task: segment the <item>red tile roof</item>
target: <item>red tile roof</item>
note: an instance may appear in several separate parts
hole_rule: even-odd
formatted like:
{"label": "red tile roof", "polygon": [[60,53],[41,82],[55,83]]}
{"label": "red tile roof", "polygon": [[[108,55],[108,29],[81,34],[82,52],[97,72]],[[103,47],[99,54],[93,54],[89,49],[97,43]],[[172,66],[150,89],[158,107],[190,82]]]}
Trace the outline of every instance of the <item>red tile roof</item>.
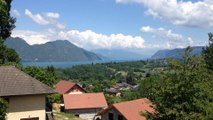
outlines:
{"label": "red tile roof", "polygon": [[104,95],[103,93],[86,93],[84,94],[65,94],[63,95],[64,101],[65,109],[78,109],[95,108],[106,108],[108,106]]}
{"label": "red tile roof", "polygon": [[146,120],[146,117],[141,115],[142,112],[145,112],[154,113],[155,111],[151,102],[146,98],[141,98],[143,99],[139,99],[125,102],[117,103],[116,103],[112,105],[108,108],[104,110],[100,113],[98,114],[100,115],[104,114],[104,113],[113,108],[114,108],[127,120]]}
{"label": "red tile roof", "polygon": [[87,92],[77,84],[69,81],[62,80],[60,81],[56,84],[56,86],[55,91],[61,94],[65,94],[69,92],[74,86],[78,86],[79,89],[82,89],[82,91]]}

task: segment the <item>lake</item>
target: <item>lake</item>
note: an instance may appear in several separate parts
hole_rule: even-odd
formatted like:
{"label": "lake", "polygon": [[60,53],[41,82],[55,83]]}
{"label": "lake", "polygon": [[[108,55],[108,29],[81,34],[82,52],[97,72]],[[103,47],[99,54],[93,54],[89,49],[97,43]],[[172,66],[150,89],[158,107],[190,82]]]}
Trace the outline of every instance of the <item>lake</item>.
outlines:
{"label": "lake", "polygon": [[20,63],[24,66],[33,66],[44,67],[51,66],[51,65],[57,68],[63,68],[70,67],[78,65],[89,64],[105,63],[114,62],[124,62],[128,60],[102,60],[100,61],[84,61],[72,62],[74,61],[68,62],[22,62]]}

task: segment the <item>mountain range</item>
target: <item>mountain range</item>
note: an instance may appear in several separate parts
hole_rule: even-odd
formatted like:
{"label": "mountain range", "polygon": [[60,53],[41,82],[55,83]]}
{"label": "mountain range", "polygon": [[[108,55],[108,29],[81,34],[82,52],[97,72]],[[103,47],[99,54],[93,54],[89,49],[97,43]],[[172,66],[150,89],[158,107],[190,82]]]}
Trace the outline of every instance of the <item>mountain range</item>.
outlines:
{"label": "mountain range", "polygon": [[102,60],[102,58],[98,55],[94,53],[83,49],[78,47],[66,40],[58,40],[50,42],[48,42],[44,44],[34,45],[30,45],[23,40],[23,39],[18,37],[14,38],[10,37],[12,38],[8,38],[5,43],[7,46],[7,47],[15,49],[23,61],[27,61],[32,62],[32,61],[43,62],[55,62],[74,61],[93,61]]}
{"label": "mountain range", "polygon": [[[24,39],[18,37],[14,38],[13,39],[12,37],[7,39],[5,43],[7,47],[15,49],[21,58],[23,62],[36,62],[34,61],[41,62],[59,62],[80,61],[92,61],[107,60],[105,61],[114,60],[139,60],[146,59],[151,57],[151,59],[160,59],[169,58],[171,57],[180,59],[182,54],[184,53],[184,48],[169,49],[161,50],[157,51],[154,55],[150,55],[149,51],[143,49],[134,51],[135,50],[113,49],[97,49],[90,51],[88,51],[82,48],[80,48],[70,42],[66,40],[58,40],[50,42],[43,44],[30,45],[26,43]],[[193,48],[192,54],[195,55],[200,55],[202,52],[202,48],[204,48],[204,46],[196,46],[191,48]]]}
{"label": "mountain range", "polygon": [[121,49],[97,49],[92,51],[97,54],[105,57],[105,59],[116,60],[140,60],[145,59],[151,56],[145,55],[142,53],[144,52],[138,53],[127,50]]}
{"label": "mountain range", "polygon": [[[151,59],[158,59],[171,58],[175,58],[179,59],[183,58],[180,56],[184,54],[184,52],[185,48],[178,48],[169,50],[168,49],[162,50],[157,51],[152,57],[151,55]],[[202,48],[203,50],[204,46],[193,46],[192,49],[193,49],[192,51],[192,55],[199,55],[197,56],[201,55],[202,51]]]}

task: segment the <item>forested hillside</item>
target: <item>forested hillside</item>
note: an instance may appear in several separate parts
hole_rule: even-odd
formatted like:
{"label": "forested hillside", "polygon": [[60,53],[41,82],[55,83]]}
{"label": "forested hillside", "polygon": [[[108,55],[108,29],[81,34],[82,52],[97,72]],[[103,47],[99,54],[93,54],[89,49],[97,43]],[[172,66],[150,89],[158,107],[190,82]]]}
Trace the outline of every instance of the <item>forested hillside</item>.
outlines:
{"label": "forested hillside", "polygon": [[[185,48],[176,48],[178,49],[166,50],[160,50],[156,52],[152,57],[151,55],[151,59],[161,59],[170,58],[174,58],[181,59],[184,54],[184,52]],[[194,46],[192,51],[191,54],[194,55],[200,56],[202,52],[202,49],[206,47],[204,46]]]}
{"label": "forested hillside", "polygon": [[69,61],[91,61],[102,60],[102,58],[94,53],[90,52],[76,46],[68,41],[64,40],[57,40],[52,42],[48,42],[44,44],[38,45],[30,45],[26,43],[23,39],[19,38],[8,38],[5,43],[7,46],[7,47],[15,49],[23,61],[27,61],[36,62],[34,61],[41,62],[55,62],[64,61],[62,62]]}

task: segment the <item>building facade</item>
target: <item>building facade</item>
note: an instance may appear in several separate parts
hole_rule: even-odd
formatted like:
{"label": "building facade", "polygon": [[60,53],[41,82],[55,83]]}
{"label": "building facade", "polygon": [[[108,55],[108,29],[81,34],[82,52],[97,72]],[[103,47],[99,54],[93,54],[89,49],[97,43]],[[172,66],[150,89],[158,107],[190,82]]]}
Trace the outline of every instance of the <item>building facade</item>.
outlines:
{"label": "building facade", "polygon": [[8,103],[8,112],[6,118],[8,120],[46,120],[46,109],[45,111],[46,105],[46,95],[48,94],[55,93],[51,88],[46,85],[35,79],[18,69],[12,66],[1,66],[0,69],[0,97],[5,99]]}

